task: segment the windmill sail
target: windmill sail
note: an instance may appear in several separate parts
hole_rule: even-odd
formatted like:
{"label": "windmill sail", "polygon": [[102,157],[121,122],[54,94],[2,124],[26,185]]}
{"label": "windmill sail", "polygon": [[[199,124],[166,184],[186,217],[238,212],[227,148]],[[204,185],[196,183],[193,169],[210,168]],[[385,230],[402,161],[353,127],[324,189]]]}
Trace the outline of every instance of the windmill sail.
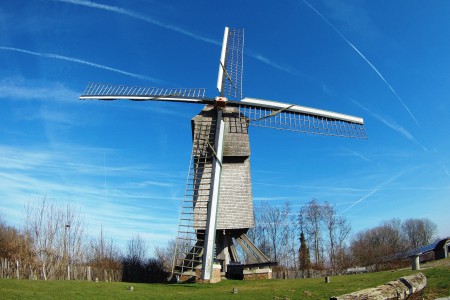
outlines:
{"label": "windmill sail", "polygon": [[161,101],[187,102],[196,103],[208,103],[207,99],[204,98],[205,96],[206,89],[202,88],[171,88],[149,87],[118,85],[99,83],[89,83],[85,89],[84,93],[80,97],[81,100],[93,99],[104,100],[119,100],[126,99],[136,101],[158,100]]}
{"label": "windmill sail", "polygon": [[364,120],[361,118],[339,113],[308,107],[258,99],[246,98],[239,102],[232,102],[227,105],[238,105],[240,114],[249,119],[249,125],[271,128],[290,131],[353,138],[368,138],[364,126]]}
{"label": "windmill sail", "polygon": [[221,97],[226,96],[237,99],[241,99],[242,97],[243,60],[244,34],[243,29],[229,29],[227,26],[225,29],[222,49],[219,67],[219,70],[217,86]]}

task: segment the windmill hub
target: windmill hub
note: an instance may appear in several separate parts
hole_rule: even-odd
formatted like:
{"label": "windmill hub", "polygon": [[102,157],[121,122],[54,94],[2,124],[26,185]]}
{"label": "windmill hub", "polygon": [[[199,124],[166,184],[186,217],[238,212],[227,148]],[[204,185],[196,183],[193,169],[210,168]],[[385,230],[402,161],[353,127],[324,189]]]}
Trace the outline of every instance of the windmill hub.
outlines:
{"label": "windmill hub", "polygon": [[215,97],[215,103],[217,108],[222,108],[226,107],[228,100],[226,97],[218,96],[219,97]]}

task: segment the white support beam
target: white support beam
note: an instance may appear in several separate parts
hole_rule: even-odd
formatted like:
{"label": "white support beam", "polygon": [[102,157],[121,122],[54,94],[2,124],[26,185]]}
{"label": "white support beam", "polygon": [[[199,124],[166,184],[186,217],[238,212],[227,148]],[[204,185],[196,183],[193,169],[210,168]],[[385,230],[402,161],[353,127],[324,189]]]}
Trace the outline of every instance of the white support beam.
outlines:
{"label": "white support beam", "polygon": [[206,229],[205,236],[205,243],[202,264],[202,280],[211,280],[211,277],[213,269],[213,264],[215,244],[215,240],[217,217],[219,195],[221,171],[222,167],[223,147],[225,123],[222,118],[222,110],[218,109],[217,114],[215,137],[214,149],[216,153],[215,157],[213,159],[212,172],[212,176],[210,194],[207,211]]}
{"label": "white support beam", "polygon": [[157,101],[178,102],[197,103],[201,104],[205,102],[205,99],[197,98],[170,97],[158,96],[145,96],[123,95],[119,96],[101,95],[95,95],[93,96],[80,96],[79,99],[82,100],[120,100],[143,101]]}
{"label": "white support beam", "polygon": [[355,123],[363,125],[364,123],[363,118],[353,116],[340,113],[302,106],[298,105],[294,105],[280,102],[266,100],[251,98],[245,98],[240,101],[246,104],[253,104],[263,106],[267,108],[279,109],[283,109],[287,112],[299,113],[328,118],[344,121]]}
{"label": "white support beam", "polygon": [[224,72],[223,68],[225,67],[226,61],[225,63],[227,49],[228,37],[229,28],[225,26],[223,41],[221,53],[219,68],[217,84],[217,88],[221,97],[225,96],[224,95],[223,84],[224,86]]}

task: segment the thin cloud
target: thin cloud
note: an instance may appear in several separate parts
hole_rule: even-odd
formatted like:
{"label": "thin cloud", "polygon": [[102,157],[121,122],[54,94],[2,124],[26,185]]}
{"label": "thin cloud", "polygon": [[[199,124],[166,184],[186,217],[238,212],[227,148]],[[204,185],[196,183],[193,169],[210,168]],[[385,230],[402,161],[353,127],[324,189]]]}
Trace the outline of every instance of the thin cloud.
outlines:
{"label": "thin cloud", "polygon": [[94,2],[90,1],[80,0],[56,0],[54,1],[68,3],[81,6],[112,12],[131,17],[132,18],[147,22],[154,25],[170,30],[174,31],[179,33],[193,38],[199,40],[215,45],[221,46],[221,42],[205,37],[187,30],[180,27],[165,23],[162,22],[148,16],[145,16],[137,12],[120,7],[107,5]]}
{"label": "thin cloud", "polygon": [[143,75],[132,73],[118,69],[94,63],[80,59],[61,55],[49,53],[41,53],[19,48],[9,47],[0,46],[0,50],[11,51],[32,55],[42,57],[61,60],[82,64],[101,69],[110,71],[129,76],[158,83],[162,83],[164,81]]}
{"label": "thin cloud", "polygon": [[342,147],[340,147],[344,150],[354,156],[366,161],[371,162],[372,162],[372,160],[361,154],[355,151]]}
{"label": "thin cloud", "polygon": [[420,129],[420,125],[414,115],[409,108],[395,90],[392,86],[384,77],[378,69],[363,55],[361,51],[359,51],[353,43],[352,43],[322,14],[313,6],[306,0],[301,0],[312,10],[326,23],[354,50],[371,68],[387,86],[395,96],[411,117]]}
{"label": "thin cloud", "polygon": [[450,177],[450,173],[446,166],[442,165],[442,167],[446,175]]}
{"label": "thin cloud", "polygon": [[0,98],[9,99],[27,99],[42,100],[46,101],[50,100],[59,101],[64,101],[72,104],[72,98],[78,98],[79,93],[72,90],[60,83],[56,82],[46,82],[44,86],[35,86],[38,85],[28,80],[26,81],[21,78],[7,78],[0,81]]}
{"label": "thin cloud", "polygon": [[363,109],[374,117],[381,122],[392,129],[400,134],[409,140],[415,143],[421,147],[424,151],[425,151],[429,150],[423,145],[407,130],[402,126],[393,121],[389,121],[383,117],[371,111],[363,105],[361,104],[357,101],[353,99],[349,98],[351,101]]}
{"label": "thin cloud", "polygon": [[[116,178],[121,171],[128,174],[133,182],[145,181],[150,177],[155,176],[140,171],[141,166],[112,166],[108,178],[111,182],[110,186],[115,188],[107,192],[102,184],[102,169],[106,167],[102,165],[91,164],[94,154],[100,155],[105,150],[94,148],[80,151],[81,147],[73,146],[71,151],[50,151],[0,145],[0,197],[7,200],[1,210],[8,216],[8,220],[13,219],[16,223],[20,222],[20,216],[27,199],[44,195],[60,200],[70,197],[74,201],[78,201],[86,211],[88,220],[105,225],[111,230],[119,230],[124,236],[137,228],[144,228],[149,221],[155,222],[167,229],[166,238],[176,227],[176,223],[169,223],[178,214],[177,209],[181,199],[173,197],[167,197],[167,193],[156,186],[144,186],[145,189],[137,187],[132,189],[125,183]],[[120,229],[113,229],[112,223],[118,220],[123,221]],[[173,205],[169,208],[162,204],[172,200],[176,204],[176,210]],[[144,216],[138,215],[143,211],[150,212]],[[170,178],[174,175],[168,172],[166,177]],[[142,199],[134,199],[130,197],[139,197],[143,195]],[[84,172],[86,168],[91,169],[88,173]],[[160,176],[161,180],[163,182],[165,176]],[[72,162],[79,162],[75,166]],[[136,172],[132,171],[137,168]]]}
{"label": "thin cloud", "polygon": [[[73,4],[74,5],[82,6],[111,12],[123,15],[155,25],[165,29],[170,30],[189,37],[214,45],[218,46],[222,46],[222,42],[201,35],[177,26],[162,22],[151,17],[143,15],[137,12],[120,7],[116,6],[107,5],[91,1],[83,0],[54,0],[54,1]],[[297,71],[288,66],[283,65],[275,62],[266,57],[265,57],[250,50],[245,51],[245,53],[250,56],[261,62],[281,71],[283,71],[296,76]]]}
{"label": "thin cloud", "polygon": [[396,175],[384,182],[379,185],[373,189],[367,194],[358,200],[356,201],[342,212],[343,213],[347,212],[349,210],[363,201],[368,198],[375,194],[384,188],[384,187],[398,179],[399,177],[403,175],[403,171],[402,173]]}
{"label": "thin cloud", "polygon": [[294,75],[297,75],[298,72],[294,69],[288,66],[279,64],[275,62],[266,57],[256,53],[250,50],[247,50],[246,53],[250,56],[259,61],[281,71]]}

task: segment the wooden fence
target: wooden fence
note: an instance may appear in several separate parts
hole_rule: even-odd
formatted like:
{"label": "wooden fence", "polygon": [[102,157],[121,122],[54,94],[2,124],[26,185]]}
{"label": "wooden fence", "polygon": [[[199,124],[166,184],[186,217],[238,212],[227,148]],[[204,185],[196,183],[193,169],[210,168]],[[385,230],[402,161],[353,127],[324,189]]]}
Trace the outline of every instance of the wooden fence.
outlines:
{"label": "wooden fence", "polygon": [[274,270],[272,273],[272,278],[275,279],[289,279],[310,278],[315,278],[329,276],[330,272],[326,270],[307,270],[303,271],[299,270]]}
{"label": "wooden fence", "polygon": [[0,257],[0,278],[30,279],[31,280],[76,280],[99,281],[122,281],[122,269],[108,269],[93,267],[86,265],[66,265],[60,264],[56,266],[54,265],[50,268],[46,267],[45,264],[38,266],[36,264],[24,263],[18,260],[12,261]]}

